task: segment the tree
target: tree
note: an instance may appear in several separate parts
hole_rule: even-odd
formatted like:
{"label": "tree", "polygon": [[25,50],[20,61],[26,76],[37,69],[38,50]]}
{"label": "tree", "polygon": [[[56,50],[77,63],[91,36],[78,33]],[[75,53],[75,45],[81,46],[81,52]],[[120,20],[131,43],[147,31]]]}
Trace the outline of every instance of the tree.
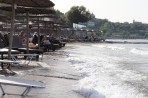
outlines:
{"label": "tree", "polygon": [[92,15],[89,11],[88,12],[84,6],[74,6],[67,12],[66,12],[65,16],[68,23],[72,24],[73,23],[78,23],[83,22],[81,23],[86,22],[95,17],[93,13]]}
{"label": "tree", "polygon": [[110,37],[114,31],[114,27],[113,23],[108,21],[109,20],[103,20],[100,27],[99,26],[100,31],[101,31],[105,34],[102,34],[106,37]]}
{"label": "tree", "polygon": [[63,13],[58,10],[56,10],[56,15],[58,18],[59,19],[64,23],[66,22],[64,13]]}

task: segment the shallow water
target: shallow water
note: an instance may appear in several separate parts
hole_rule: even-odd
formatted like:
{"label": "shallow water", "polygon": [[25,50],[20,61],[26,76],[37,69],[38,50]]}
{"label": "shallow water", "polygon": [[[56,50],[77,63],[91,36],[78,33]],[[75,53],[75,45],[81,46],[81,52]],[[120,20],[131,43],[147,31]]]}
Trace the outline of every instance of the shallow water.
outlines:
{"label": "shallow water", "polygon": [[148,59],[147,61],[148,55],[148,44],[115,44],[95,43],[78,43],[76,44],[72,44],[70,45],[74,48],[70,48],[65,50],[63,50],[69,54],[69,55],[67,59],[68,62],[71,62],[72,67],[83,75],[84,77],[85,78],[81,79],[77,85],[79,87],[75,91],[87,97],[88,98],[148,98]]}

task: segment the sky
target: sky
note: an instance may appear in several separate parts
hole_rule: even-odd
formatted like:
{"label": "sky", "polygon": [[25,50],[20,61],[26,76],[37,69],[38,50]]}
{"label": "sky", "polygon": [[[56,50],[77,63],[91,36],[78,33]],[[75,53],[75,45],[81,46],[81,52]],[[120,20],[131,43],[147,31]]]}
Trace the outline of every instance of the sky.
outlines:
{"label": "sky", "polygon": [[72,6],[81,6],[81,5],[85,6],[87,10],[88,10],[95,15],[96,18],[103,19],[108,19],[109,21],[116,22],[127,22],[131,23],[134,21],[132,20],[139,22],[148,23],[148,0],[50,0],[55,4],[54,8],[59,10],[64,13],[68,11],[69,11]]}

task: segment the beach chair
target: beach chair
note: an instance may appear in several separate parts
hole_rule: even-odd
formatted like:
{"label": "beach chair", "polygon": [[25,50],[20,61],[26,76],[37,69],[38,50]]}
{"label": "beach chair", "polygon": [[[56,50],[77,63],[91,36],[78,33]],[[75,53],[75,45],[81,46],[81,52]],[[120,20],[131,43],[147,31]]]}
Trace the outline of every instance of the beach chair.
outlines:
{"label": "beach chair", "polygon": [[8,68],[8,65],[13,64],[19,64],[21,62],[17,61],[7,60],[0,60],[2,70],[3,68],[4,70],[4,63],[5,65],[6,63]]}
{"label": "beach chair", "polygon": [[6,60],[0,60],[0,63],[4,63],[11,64],[16,64],[21,62],[18,61]]}
{"label": "beach chair", "polygon": [[12,48],[17,48],[15,49],[20,48],[24,48],[23,43],[22,45],[22,40],[19,36],[15,35],[13,37]]}
{"label": "beach chair", "polygon": [[[43,49],[33,49],[29,48],[29,54],[38,54],[36,57],[36,61],[40,60],[39,59],[39,55],[41,54],[42,55],[41,60],[43,57],[43,53],[44,53]],[[27,50],[26,52],[27,48],[18,48],[18,52],[19,51],[22,53],[27,54]]]}
{"label": "beach chair", "polygon": [[[20,38],[21,37],[19,37],[15,35],[13,38],[12,49],[17,50],[25,54],[27,53],[27,48],[23,46],[22,42]],[[29,48],[29,53],[32,54],[41,54],[42,56],[41,60],[43,57],[43,51],[44,53],[43,49]],[[37,55],[36,57],[37,61],[39,59],[39,55]]]}
{"label": "beach chair", "polygon": [[33,59],[37,59],[35,58],[39,55],[37,54],[12,54],[11,57],[12,60],[15,61],[21,61],[17,58],[24,56],[22,57],[26,57],[25,58],[24,62],[19,63],[19,65],[23,65],[21,64],[25,65],[29,65],[29,64],[32,60]]}
{"label": "beach chair", "polygon": [[2,91],[2,94],[5,95],[6,93],[4,90],[3,84],[4,85],[9,85],[14,86],[25,87],[26,89],[22,92],[21,96],[24,98],[26,97],[33,87],[34,88],[45,88],[45,84],[41,82],[33,80],[20,79],[20,78],[10,76],[12,77],[10,77],[0,76],[0,87]]}

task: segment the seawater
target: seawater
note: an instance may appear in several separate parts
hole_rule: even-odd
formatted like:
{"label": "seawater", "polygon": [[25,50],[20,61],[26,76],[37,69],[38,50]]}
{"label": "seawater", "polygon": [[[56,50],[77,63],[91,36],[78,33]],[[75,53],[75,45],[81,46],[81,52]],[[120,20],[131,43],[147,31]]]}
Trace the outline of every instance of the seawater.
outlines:
{"label": "seawater", "polygon": [[72,67],[81,74],[83,75],[83,78],[78,82],[77,87],[74,91],[81,94],[87,98],[148,98],[148,44],[126,44],[120,43],[122,44],[116,43],[117,44],[97,43],[79,43],[75,44],[70,45],[74,47],[64,50],[69,53],[69,57],[67,59],[71,64]]}

